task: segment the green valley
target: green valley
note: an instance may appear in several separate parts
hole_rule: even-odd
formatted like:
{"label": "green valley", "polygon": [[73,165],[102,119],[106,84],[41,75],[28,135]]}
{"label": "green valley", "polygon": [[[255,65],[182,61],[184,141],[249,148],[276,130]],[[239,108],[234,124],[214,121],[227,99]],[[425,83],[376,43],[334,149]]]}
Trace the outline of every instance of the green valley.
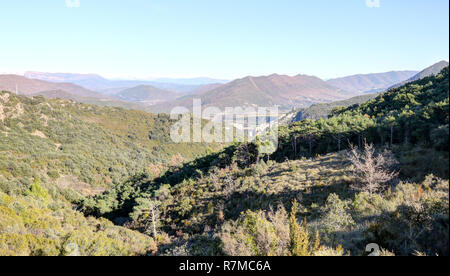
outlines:
{"label": "green valley", "polygon": [[449,200],[448,163],[448,66],[440,74],[422,79],[389,91],[363,104],[339,110],[329,119],[300,121],[280,129],[280,145],[277,151],[270,155],[259,154],[257,144],[235,144],[221,151],[173,168],[157,177],[145,173],[139,174],[104,194],[83,200],[79,207],[87,214],[110,219],[152,236],[158,241],[158,255],[251,255],[258,256],[281,255],[364,255],[366,244],[377,243],[383,255],[448,255]]}

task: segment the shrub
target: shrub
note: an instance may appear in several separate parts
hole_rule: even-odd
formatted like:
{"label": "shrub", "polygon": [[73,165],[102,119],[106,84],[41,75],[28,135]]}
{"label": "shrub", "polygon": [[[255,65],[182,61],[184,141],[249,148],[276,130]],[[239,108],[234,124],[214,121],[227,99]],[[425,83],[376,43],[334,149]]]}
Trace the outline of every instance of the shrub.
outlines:
{"label": "shrub", "polygon": [[324,233],[331,241],[333,244],[336,240],[336,236],[339,232],[343,232],[350,231],[355,224],[355,222],[349,212],[350,208],[350,202],[342,201],[337,194],[331,194],[328,198],[326,203],[324,207],[322,207],[321,228]]}
{"label": "shrub", "polygon": [[30,187],[28,194],[35,197],[43,200],[48,203],[50,196],[47,190],[41,186],[41,182],[39,178],[38,177]]}

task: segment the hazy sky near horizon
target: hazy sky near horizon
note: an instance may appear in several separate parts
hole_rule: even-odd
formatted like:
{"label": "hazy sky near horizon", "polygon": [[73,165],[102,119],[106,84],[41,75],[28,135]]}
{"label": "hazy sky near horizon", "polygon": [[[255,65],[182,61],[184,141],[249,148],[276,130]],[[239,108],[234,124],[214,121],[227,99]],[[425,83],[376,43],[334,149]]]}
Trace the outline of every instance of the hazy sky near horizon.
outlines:
{"label": "hazy sky near horizon", "polygon": [[208,77],[230,79],[251,75],[267,75],[273,73],[293,75],[305,74],[328,78],[361,73],[371,73],[395,70],[420,70],[442,59],[449,60],[449,0],[188,0],[78,0],[16,0],[12,1],[0,0],[0,11],[2,18],[0,52],[0,72],[22,72],[28,70],[51,72],[96,73],[109,77],[136,78],[165,77]]}

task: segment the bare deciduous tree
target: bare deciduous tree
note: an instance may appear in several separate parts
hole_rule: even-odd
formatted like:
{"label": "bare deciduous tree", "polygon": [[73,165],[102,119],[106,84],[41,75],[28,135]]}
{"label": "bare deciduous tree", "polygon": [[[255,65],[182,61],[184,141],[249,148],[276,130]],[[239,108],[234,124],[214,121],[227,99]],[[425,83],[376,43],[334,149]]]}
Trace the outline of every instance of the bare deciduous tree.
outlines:
{"label": "bare deciduous tree", "polygon": [[385,188],[386,184],[394,179],[398,176],[398,171],[394,169],[398,163],[391,152],[386,150],[380,153],[376,153],[374,146],[364,141],[364,147],[361,151],[352,145],[348,153],[348,158],[353,166],[353,173],[357,180],[352,188],[359,191],[368,192],[371,197]]}

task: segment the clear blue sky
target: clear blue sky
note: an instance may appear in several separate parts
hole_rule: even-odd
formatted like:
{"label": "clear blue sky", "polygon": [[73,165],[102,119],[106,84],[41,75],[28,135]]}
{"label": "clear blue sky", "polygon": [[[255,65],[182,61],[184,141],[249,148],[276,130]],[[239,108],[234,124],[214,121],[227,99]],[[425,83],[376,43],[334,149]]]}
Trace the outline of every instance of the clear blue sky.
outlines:
{"label": "clear blue sky", "polygon": [[67,8],[66,0],[18,0],[10,1],[2,0],[0,4],[1,24],[0,71],[20,71],[31,70],[53,72],[97,73],[111,77],[189,77],[204,76],[229,79],[252,75],[264,75],[274,73],[294,75],[299,73],[314,75],[325,78],[361,73],[379,72],[402,69],[421,69],[440,60],[449,58],[449,0],[379,0],[379,7],[368,8],[365,0],[116,0],[80,0],[80,7]]}

